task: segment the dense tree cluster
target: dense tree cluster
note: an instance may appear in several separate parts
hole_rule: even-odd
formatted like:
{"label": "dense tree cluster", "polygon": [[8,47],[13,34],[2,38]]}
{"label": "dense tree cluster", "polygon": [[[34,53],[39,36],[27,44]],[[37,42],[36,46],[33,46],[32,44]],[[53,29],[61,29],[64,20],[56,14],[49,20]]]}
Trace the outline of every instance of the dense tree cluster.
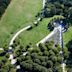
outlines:
{"label": "dense tree cluster", "polygon": [[[28,45],[25,47],[18,42],[19,41],[14,41],[15,45],[13,46],[14,48],[14,52],[13,52],[15,56],[16,60],[17,58],[17,63],[15,65],[11,65],[9,59],[8,61],[9,55],[7,52],[3,57],[4,58],[0,60],[0,72],[62,72],[61,64],[62,62],[62,55],[61,51],[63,50],[64,60],[64,62],[66,62],[68,70],[68,71],[72,69],[70,68],[69,70],[69,67],[71,67],[71,64],[68,63],[71,63],[71,61],[72,63],[71,58],[69,58],[69,54],[70,54],[69,51],[71,51],[71,46],[70,47],[66,46],[70,49],[65,48],[63,49],[58,46],[60,45],[54,45],[54,42],[53,41],[49,42],[44,43],[46,44],[41,44],[41,42],[37,48],[37,46],[33,46],[30,42],[30,45]],[[20,65],[21,67],[22,68],[17,70],[15,69],[17,65]],[[71,45],[71,41],[68,45],[70,44]],[[68,59],[69,59],[70,59],[69,61]]]}
{"label": "dense tree cluster", "polygon": [[62,15],[67,18],[72,19],[72,0],[47,0],[44,10],[44,13],[45,17],[49,17],[55,15]]}
{"label": "dense tree cluster", "polygon": [[[53,42],[47,42],[44,44],[39,44],[39,47],[33,46],[33,48],[31,47],[26,48],[22,47],[18,47],[20,48],[15,51],[15,55],[17,59],[17,64],[19,65],[20,63],[21,67],[21,70],[18,70],[18,72],[22,70],[22,72],[62,72],[61,64],[62,62],[62,57],[60,53],[61,49],[62,50],[57,44],[57,47],[55,47]],[[66,60],[68,53],[67,54],[67,50],[68,49],[64,48],[64,53],[66,53],[64,56],[64,60]],[[25,53],[26,51],[27,53],[24,57],[23,53]]]}
{"label": "dense tree cluster", "polygon": [[[7,53],[1,52],[0,50],[0,72],[15,72],[14,66],[10,64],[9,58],[9,54]],[[2,53],[2,54],[1,55],[1,53]]]}
{"label": "dense tree cluster", "polygon": [[11,0],[0,0],[0,18],[2,15],[5,11],[5,10],[9,4]]}

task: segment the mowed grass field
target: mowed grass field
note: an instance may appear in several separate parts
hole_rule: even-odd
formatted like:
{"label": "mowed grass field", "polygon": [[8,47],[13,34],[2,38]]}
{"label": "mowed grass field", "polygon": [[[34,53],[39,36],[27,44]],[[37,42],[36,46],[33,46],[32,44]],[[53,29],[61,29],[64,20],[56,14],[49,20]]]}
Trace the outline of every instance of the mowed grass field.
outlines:
{"label": "mowed grass field", "polygon": [[68,31],[63,34],[64,45],[65,45],[70,41],[72,40],[72,25],[68,30]]}
{"label": "mowed grass field", "polygon": [[47,36],[50,32],[47,27],[49,22],[53,19],[56,18],[60,17],[61,18],[63,16],[57,16],[56,14],[56,16],[48,18],[44,18],[43,21],[39,22],[39,24],[36,28],[35,26],[32,30],[22,32],[17,38],[16,40],[19,40],[21,44],[25,46],[25,48],[27,44],[28,46],[31,42],[34,46],[35,45],[41,40]]}
{"label": "mowed grass field", "polygon": [[[44,19],[43,20],[43,21],[38,24],[40,25],[36,27],[29,31],[26,31],[20,34],[17,38],[18,40],[19,38],[20,43],[25,46],[28,45],[30,44],[28,43],[32,43],[34,45],[41,40],[47,36],[50,32],[47,28],[48,23],[49,23],[52,18],[61,17],[59,16],[55,16],[50,18]],[[64,33],[63,32],[63,37],[64,45],[65,47],[67,43],[71,40],[72,40],[72,27],[69,27],[68,31]]]}
{"label": "mowed grass field", "polygon": [[38,24],[40,25],[36,26],[35,26],[30,30],[22,32],[16,39],[17,40],[19,40],[21,44],[25,47],[31,43],[33,44],[31,45],[34,45],[46,36],[50,33],[48,29],[47,28],[48,22],[50,21],[50,17],[49,19],[43,19],[43,21]]}
{"label": "mowed grass field", "polygon": [[42,0],[12,0],[10,4],[2,18],[0,22],[0,47],[2,47],[7,44],[8,46],[8,42],[9,44],[11,37],[12,39],[13,34],[14,34],[19,30],[24,27],[28,25],[35,19],[35,15],[39,12],[40,12],[40,11],[42,8]]}

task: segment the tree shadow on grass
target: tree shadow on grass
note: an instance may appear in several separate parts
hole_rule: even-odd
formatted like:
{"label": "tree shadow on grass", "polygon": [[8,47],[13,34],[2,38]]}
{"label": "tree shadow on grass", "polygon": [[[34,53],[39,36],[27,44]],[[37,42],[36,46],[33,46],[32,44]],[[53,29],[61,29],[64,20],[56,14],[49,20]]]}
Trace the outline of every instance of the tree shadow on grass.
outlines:
{"label": "tree shadow on grass", "polygon": [[69,55],[67,59],[66,64],[68,68],[72,68],[72,40],[70,40],[66,45],[67,49],[68,47]]}
{"label": "tree shadow on grass", "polygon": [[12,0],[0,0],[0,20],[2,16],[7,8],[11,1]]}

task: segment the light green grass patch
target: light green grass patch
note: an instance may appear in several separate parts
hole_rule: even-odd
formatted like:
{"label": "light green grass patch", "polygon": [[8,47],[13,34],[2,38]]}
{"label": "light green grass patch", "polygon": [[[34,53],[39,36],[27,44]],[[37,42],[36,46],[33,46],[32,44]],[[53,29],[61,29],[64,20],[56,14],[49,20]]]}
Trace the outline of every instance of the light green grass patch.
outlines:
{"label": "light green grass patch", "polygon": [[72,27],[70,27],[67,32],[66,31],[63,35],[64,46],[65,45],[71,40],[72,40]]}
{"label": "light green grass patch", "polygon": [[43,21],[40,22],[38,26],[33,28],[32,30],[26,31],[25,31],[19,35],[20,36],[16,38],[19,39],[22,45],[23,44],[25,46],[29,44],[30,43],[32,43],[34,45],[47,36],[50,32],[47,27],[49,22],[51,21],[49,20],[53,20],[51,19],[61,17],[63,16],[57,16],[56,14],[56,16],[48,18],[44,18]]}
{"label": "light green grass patch", "polygon": [[8,42],[9,44],[11,37],[12,39],[13,34],[14,34],[19,30],[24,27],[28,25],[35,19],[35,15],[39,12],[40,12],[40,11],[42,8],[42,0],[12,0],[11,3],[7,9],[0,22],[0,47],[4,46],[6,43],[8,46]]}

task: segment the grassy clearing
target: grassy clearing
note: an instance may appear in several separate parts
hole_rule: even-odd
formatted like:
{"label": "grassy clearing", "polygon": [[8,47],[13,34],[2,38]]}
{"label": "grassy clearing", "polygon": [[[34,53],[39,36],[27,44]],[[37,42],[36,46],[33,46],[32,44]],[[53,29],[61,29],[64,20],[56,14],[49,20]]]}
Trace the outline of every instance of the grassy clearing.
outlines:
{"label": "grassy clearing", "polygon": [[9,43],[10,40],[14,33],[16,33],[16,31],[17,31],[24,27],[25,26],[27,26],[29,24],[35,19],[35,15],[42,9],[42,0],[12,0],[11,4],[10,4],[2,18],[0,22],[0,47],[4,46],[4,45]]}
{"label": "grassy clearing", "polygon": [[36,28],[35,26],[32,30],[26,31],[25,31],[19,35],[20,36],[16,38],[19,39],[22,45],[23,44],[25,46],[29,44],[29,43],[36,44],[36,43],[47,35],[49,34],[49,30],[47,29],[48,21],[50,19],[45,19],[41,22],[40,23]]}
{"label": "grassy clearing", "polygon": [[65,33],[64,32],[63,38],[65,46],[71,39],[72,41],[72,27],[70,27],[68,31]]}
{"label": "grassy clearing", "polygon": [[61,17],[63,16],[53,16],[55,17],[47,18],[43,19],[43,21],[39,23],[39,25],[38,26],[33,28],[32,30],[26,31],[25,31],[18,36],[20,37],[17,37],[17,41],[19,39],[22,45],[23,44],[25,46],[29,44],[30,43],[32,43],[34,45],[38,42],[45,37],[50,33],[48,29],[47,30],[47,26],[51,19]]}

